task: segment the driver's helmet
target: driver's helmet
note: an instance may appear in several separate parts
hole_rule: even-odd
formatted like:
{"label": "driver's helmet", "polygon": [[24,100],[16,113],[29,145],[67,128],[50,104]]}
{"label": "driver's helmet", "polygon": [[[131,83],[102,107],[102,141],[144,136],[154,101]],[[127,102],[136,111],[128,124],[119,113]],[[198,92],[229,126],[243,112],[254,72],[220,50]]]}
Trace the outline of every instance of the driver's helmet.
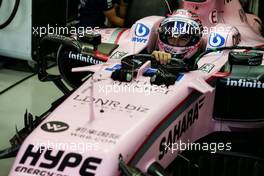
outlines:
{"label": "driver's helmet", "polygon": [[203,29],[202,24],[197,15],[196,14],[184,9],[180,9],[176,11],[171,15],[170,15],[162,21],[158,30],[158,35],[159,33],[157,44],[160,51],[164,51],[170,53],[175,57],[181,59],[187,59],[192,57],[198,51],[201,46],[202,40],[202,35]]}

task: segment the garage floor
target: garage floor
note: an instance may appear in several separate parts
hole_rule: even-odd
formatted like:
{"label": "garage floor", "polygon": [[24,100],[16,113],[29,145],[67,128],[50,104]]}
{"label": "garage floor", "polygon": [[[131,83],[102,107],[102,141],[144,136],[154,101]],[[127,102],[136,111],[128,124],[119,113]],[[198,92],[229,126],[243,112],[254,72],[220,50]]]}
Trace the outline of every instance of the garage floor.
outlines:
{"label": "garage floor", "polygon": [[[49,108],[51,103],[63,95],[52,83],[46,83],[40,82],[35,74],[29,68],[25,62],[15,61],[10,62],[6,63],[6,61],[3,62],[0,57],[0,150],[1,150],[10,146],[9,139],[13,137],[15,133],[16,125],[19,130],[23,127],[24,122],[23,117],[26,110],[34,115],[40,115],[44,112]],[[7,176],[14,160],[14,158],[10,159],[0,160],[0,176]],[[48,70],[52,73],[57,73],[56,67],[54,67]],[[13,87],[12,87],[15,83],[19,83]]]}

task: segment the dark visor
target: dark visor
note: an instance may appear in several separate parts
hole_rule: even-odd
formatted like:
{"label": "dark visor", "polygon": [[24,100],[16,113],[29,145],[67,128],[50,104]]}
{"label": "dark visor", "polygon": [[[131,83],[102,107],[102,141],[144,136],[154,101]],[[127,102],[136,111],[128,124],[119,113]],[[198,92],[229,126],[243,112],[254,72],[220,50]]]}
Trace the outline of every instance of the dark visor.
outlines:
{"label": "dark visor", "polygon": [[202,35],[201,34],[202,31],[199,31],[199,28],[196,28],[191,25],[188,23],[180,21],[174,21],[172,22],[168,22],[162,25],[159,30],[159,36],[161,41],[166,44],[178,47],[185,47],[192,46],[196,44],[200,41]]}

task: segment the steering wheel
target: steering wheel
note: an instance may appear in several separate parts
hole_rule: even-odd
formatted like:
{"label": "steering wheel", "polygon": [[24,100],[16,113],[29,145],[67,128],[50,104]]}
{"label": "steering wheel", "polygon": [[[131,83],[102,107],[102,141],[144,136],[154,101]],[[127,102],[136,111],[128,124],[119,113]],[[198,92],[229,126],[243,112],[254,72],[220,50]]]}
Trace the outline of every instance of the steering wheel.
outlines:
{"label": "steering wheel", "polygon": [[153,55],[149,54],[137,54],[132,56],[136,58],[138,57],[142,57],[151,60],[152,64],[152,67],[158,67],[162,66],[168,70],[172,73],[185,72],[191,71],[196,69],[196,67],[192,64],[188,62],[184,62],[182,59],[176,58],[172,58],[170,63],[165,65],[161,65],[155,58]]}
{"label": "steering wheel", "polygon": [[151,67],[156,69],[156,71],[151,73],[152,74],[147,73],[147,72],[142,75],[151,77],[151,84],[161,85],[164,84],[167,86],[173,85],[179,76],[181,72],[187,72],[193,70],[194,70],[191,64],[186,63],[182,60],[181,59],[173,58],[170,64],[163,65],[158,62],[154,57],[154,56],[147,54],[137,54],[135,55],[131,55],[126,57],[122,59],[121,64],[121,68],[116,70],[112,72],[111,78],[116,81],[125,82],[131,82],[135,76],[139,74],[138,73],[141,68],[147,61],[151,61]]}

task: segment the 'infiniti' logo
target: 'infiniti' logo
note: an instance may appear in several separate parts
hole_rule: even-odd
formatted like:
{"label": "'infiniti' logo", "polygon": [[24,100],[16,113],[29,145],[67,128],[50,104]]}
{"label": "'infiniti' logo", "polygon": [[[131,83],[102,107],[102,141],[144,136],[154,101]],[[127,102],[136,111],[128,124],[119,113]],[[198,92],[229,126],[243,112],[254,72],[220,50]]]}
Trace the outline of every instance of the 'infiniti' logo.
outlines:
{"label": "'infiniti' logo", "polygon": [[240,79],[232,79],[228,78],[226,84],[228,86],[235,87],[250,88],[264,89],[264,83],[260,81],[256,80]]}
{"label": "'infiniti' logo", "polygon": [[143,24],[139,23],[138,23],[135,30],[135,35],[138,37],[146,37],[150,32],[149,28]]}

